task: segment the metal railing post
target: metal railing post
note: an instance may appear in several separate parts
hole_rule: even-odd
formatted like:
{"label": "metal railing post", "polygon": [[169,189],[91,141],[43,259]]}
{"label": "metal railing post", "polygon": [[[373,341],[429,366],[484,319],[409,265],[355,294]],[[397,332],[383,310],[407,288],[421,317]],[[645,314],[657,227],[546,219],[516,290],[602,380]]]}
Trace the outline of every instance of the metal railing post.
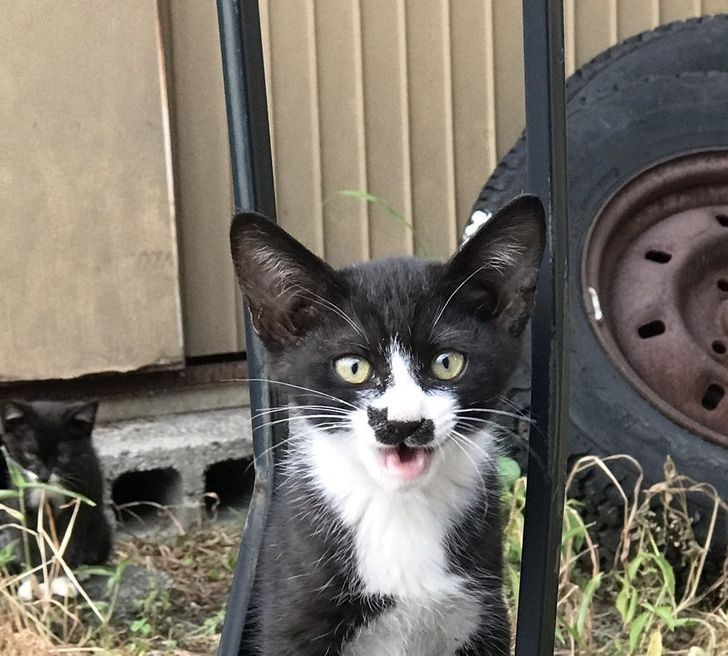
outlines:
{"label": "metal railing post", "polygon": [[[565,449],[568,426],[568,340],[566,156],[563,51],[563,9],[560,0],[523,0],[529,190],[541,198],[549,220],[549,232],[532,324],[533,360],[531,447],[535,456],[529,460],[524,547],[516,646],[517,656],[545,656],[553,653],[556,603],[564,490]],[[223,63],[236,211],[255,208],[274,220],[275,206],[258,7],[255,0],[217,0]],[[259,379],[266,379],[264,353],[246,314],[245,322],[253,422],[256,483],[233,581],[218,655],[235,656],[241,653],[241,645],[255,569],[270,499],[274,462],[270,450],[276,436],[256,416],[271,403],[272,390]]]}
{"label": "metal railing post", "polygon": [[[236,213],[242,210],[256,210],[275,220],[275,199],[258,2],[254,0],[217,0],[232,171],[233,194]],[[218,652],[218,656],[237,656],[245,651],[242,642],[254,578],[272,491],[274,460],[271,449],[275,439],[274,430],[264,421],[261,411],[279,403],[274,400],[275,393],[267,384],[264,350],[251,325],[249,314],[245,311],[246,350],[248,367],[256,480],[234,573]]]}
{"label": "metal railing post", "polygon": [[532,385],[530,446],[534,456],[529,456],[523,551],[516,642],[516,656],[545,656],[553,654],[564,498],[565,455],[569,424],[568,255],[567,180],[562,0],[523,0],[525,88],[526,94],[526,129],[528,164],[528,189],[542,200],[548,220],[547,246],[539,277],[532,331]]}

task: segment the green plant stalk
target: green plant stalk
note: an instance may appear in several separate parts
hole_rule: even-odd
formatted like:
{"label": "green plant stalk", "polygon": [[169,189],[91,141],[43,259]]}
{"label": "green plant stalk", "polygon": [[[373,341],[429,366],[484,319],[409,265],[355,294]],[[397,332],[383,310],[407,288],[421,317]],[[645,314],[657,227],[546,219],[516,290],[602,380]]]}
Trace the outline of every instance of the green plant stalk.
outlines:
{"label": "green plant stalk", "polygon": [[[18,490],[18,501],[20,512],[22,516],[22,526],[27,529],[27,522],[25,498],[25,489],[27,485],[26,480],[17,464],[9,455],[6,448],[3,445],[0,449],[7,465],[12,485]],[[25,559],[26,567],[31,567],[30,549],[28,536],[26,530],[21,530],[21,537],[23,545],[23,554]]]}
{"label": "green plant stalk", "polygon": [[338,195],[346,197],[355,198],[381,207],[396,221],[406,228],[411,232],[416,249],[427,259],[436,259],[428,247],[419,238],[413,225],[397,210],[380,197],[365,191],[348,189],[339,191]]}

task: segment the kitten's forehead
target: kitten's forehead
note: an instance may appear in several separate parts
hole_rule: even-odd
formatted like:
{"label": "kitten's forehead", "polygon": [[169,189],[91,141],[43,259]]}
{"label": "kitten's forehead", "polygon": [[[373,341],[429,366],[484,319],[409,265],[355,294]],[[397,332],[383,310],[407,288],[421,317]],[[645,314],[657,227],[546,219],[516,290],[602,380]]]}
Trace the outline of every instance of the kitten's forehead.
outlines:
{"label": "kitten's forehead", "polygon": [[25,420],[21,425],[30,427],[38,439],[44,439],[48,437],[55,440],[57,436],[57,431],[65,427],[69,418],[85,404],[74,401],[54,401],[38,400],[36,401],[11,401],[10,404],[18,409],[20,418]]}
{"label": "kitten's forehead", "polygon": [[68,402],[60,401],[34,401],[24,404],[23,408],[27,417],[32,420],[42,423],[52,423],[61,422],[68,411],[70,406]]}
{"label": "kitten's forehead", "polygon": [[342,272],[351,292],[349,303],[357,312],[362,320],[375,319],[382,323],[386,332],[391,335],[404,334],[410,332],[416,323],[420,323],[435,313],[441,300],[437,292],[436,282],[438,273],[442,268],[441,264],[408,258],[393,258],[359,264]]}

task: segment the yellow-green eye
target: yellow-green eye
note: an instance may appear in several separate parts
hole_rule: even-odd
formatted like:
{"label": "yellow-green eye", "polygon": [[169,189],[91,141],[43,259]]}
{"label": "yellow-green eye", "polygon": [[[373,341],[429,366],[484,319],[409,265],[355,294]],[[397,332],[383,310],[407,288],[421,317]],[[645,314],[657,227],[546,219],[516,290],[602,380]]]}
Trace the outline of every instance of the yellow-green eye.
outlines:
{"label": "yellow-green eye", "polygon": [[369,362],[363,358],[356,356],[344,356],[335,361],[334,366],[337,374],[345,381],[352,384],[361,384],[367,381],[371,376],[372,372],[372,368]]}
{"label": "yellow-green eye", "polygon": [[465,363],[465,359],[464,355],[456,351],[444,351],[436,356],[433,360],[431,366],[431,370],[434,376],[441,380],[451,380],[458,376],[463,370]]}

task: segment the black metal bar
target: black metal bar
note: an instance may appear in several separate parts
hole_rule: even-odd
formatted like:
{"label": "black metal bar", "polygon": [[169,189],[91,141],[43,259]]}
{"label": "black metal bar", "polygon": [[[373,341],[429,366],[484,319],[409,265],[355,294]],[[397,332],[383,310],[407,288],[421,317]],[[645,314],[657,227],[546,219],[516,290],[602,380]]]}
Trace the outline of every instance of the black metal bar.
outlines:
{"label": "black metal bar", "polygon": [[[275,199],[258,2],[252,0],[217,0],[231,158],[235,211],[255,209],[275,221]],[[263,381],[267,379],[264,350],[252,327],[249,314],[245,311],[245,328],[253,435],[253,443],[256,480],[234,573],[218,652],[218,656],[238,656],[244,648],[242,644],[258,556],[260,550],[272,492],[274,461],[271,449],[275,439],[274,431],[264,421],[261,411],[278,403],[274,398],[276,393]]]}
{"label": "black metal bar", "polygon": [[529,190],[542,200],[549,222],[547,246],[539,277],[532,331],[532,388],[530,445],[534,456],[529,457],[524,536],[516,643],[516,656],[545,656],[553,654],[564,498],[565,453],[569,424],[568,257],[567,184],[562,0],[523,0],[524,52],[526,102],[526,128]]}

